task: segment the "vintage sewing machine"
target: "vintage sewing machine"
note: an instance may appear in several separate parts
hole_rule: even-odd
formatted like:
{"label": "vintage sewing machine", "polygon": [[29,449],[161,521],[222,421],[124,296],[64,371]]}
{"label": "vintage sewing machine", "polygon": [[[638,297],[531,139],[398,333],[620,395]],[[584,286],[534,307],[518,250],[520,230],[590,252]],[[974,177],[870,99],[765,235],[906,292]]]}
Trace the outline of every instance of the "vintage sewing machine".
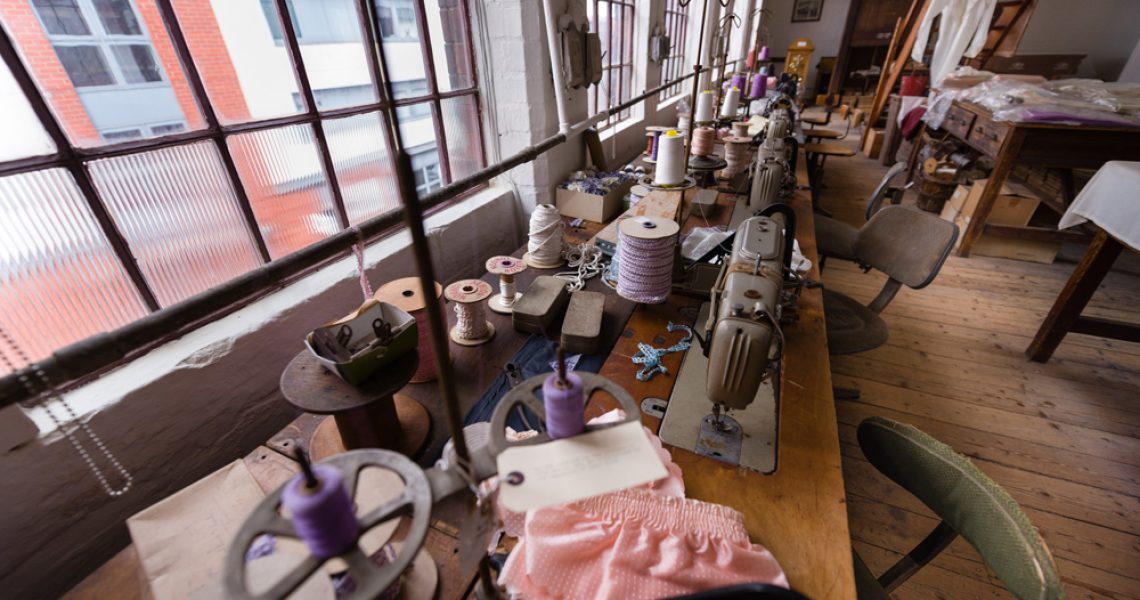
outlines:
{"label": "vintage sewing machine", "polygon": [[787,204],[777,203],[760,210],[759,214],[743,221],[735,232],[730,255],[724,257],[710,293],[711,301],[703,305],[697,322],[705,325],[700,347],[695,346],[687,351],[663,419],[660,435],[664,442],[716,459],[766,473],[776,469],[780,359],[783,351],[782,317],[792,315],[800,287],[790,268],[795,228],[794,212]]}

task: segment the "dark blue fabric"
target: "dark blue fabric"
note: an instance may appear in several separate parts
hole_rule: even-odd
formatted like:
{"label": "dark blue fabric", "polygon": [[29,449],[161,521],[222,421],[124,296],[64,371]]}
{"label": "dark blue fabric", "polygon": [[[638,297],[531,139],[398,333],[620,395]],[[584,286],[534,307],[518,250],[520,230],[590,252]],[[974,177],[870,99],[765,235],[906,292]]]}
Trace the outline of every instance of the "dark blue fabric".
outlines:
{"label": "dark blue fabric", "polygon": [[[525,380],[536,375],[553,372],[551,365],[556,359],[556,345],[541,335],[533,334],[510,361],[521,369],[521,380]],[[496,379],[467,414],[464,421],[465,426],[473,423],[490,421],[496,407],[511,388],[505,371],[500,373]],[[604,362],[605,355],[582,355],[574,367],[574,371],[599,372]],[[508,421],[508,426],[517,431],[534,429],[520,417],[519,411],[513,411]],[[536,416],[527,412],[526,419],[532,424],[540,423]],[[541,389],[537,395],[541,398]]]}

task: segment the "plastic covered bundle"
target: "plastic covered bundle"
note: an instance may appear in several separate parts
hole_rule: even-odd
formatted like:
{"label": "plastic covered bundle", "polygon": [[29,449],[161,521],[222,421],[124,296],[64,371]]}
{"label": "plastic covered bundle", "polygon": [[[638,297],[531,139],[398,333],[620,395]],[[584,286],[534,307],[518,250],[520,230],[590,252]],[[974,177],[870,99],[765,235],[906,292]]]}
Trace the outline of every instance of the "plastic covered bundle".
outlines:
{"label": "plastic covered bundle", "polygon": [[[964,91],[959,98],[979,105],[990,110],[995,121],[1046,122],[1071,124],[1140,126],[1140,118],[1126,113],[1117,113],[1117,109],[1121,104],[1120,98],[1133,98],[1129,95],[1110,92],[1103,82],[1092,80],[1067,80],[1069,83],[1056,82],[1039,85],[1020,80],[994,79]],[[1132,92],[1119,85],[1121,91]]]}

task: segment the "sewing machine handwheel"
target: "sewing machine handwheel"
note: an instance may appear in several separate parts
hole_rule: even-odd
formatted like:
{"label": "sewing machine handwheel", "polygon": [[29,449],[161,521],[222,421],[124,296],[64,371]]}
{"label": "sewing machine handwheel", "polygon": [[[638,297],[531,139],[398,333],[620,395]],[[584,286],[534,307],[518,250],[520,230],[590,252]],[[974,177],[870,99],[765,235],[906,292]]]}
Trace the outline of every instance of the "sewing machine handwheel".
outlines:
{"label": "sewing machine handwheel", "polygon": [[[355,502],[357,485],[361,472],[366,468],[375,467],[395,472],[404,482],[405,488],[398,496],[358,518],[361,536],[376,525],[399,516],[410,517],[410,524],[400,552],[392,562],[379,566],[355,544],[338,557],[346,563],[357,584],[356,590],[340,600],[361,600],[377,598],[395,582],[412,563],[426,539],[432,504],[432,494],[426,475],[420,467],[404,456],[395,452],[369,449],[352,451],[330,457],[320,463],[336,466],[343,474],[350,498]],[[225,560],[224,582],[226,597],[235,600],[264,600],[285,598],[313,575],[328,559],[320,559],[310,555],[293,570],[267,590],[255,595],[248,590],[246,579],[246,552],[256,538],[262,534],[298,538],[291,521],[280,514],[281,497],[285,486],[281,486],[262,501],[242,526],[230,547]]]}
{"label": "sewing machine handwheel", "polygon": [[[491,419],[491,434],[489,442],[490,451],[496,456],[510,446],[538,444],[551,440],[546,432],[540,432],[535,436],[516,442],[508,441],[505,433],[510,413],[518,406],[524,406],[545,422],[545,413],[543,402],[535,395],[550,374],[544,373],[532,377],[515,386],[499,403]],[[612,427],[626,422],[639,420],[639,408],[632,396],[621,387],[610,380],[594,373],[576,371],[573,373],[582,380],[584,397],[587,401],[596,390],[604,390],[618,400],[626,417],[620,421],[586,426],[586,431],[592,431]]]}

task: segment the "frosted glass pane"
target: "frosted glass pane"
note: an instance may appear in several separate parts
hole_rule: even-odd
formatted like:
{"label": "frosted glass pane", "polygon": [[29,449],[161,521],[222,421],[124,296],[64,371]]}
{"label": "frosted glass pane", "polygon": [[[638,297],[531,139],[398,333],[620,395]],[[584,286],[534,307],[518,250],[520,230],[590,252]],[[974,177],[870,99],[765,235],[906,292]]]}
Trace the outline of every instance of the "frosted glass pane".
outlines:
{"label": "frosted glass pane", "polygon": [[475,96],[462,96],[441,100],[441,107],[448,154],[453,181],[463,178],[485,167],[479,129],[480,125]]}
{"label": "frosted glass pane", "polygon": [[[0,321],[32,361],[42,359],[56,349],[97,333],[114,329],[146,314],[147,310],[107,241],[69,173],[61,168],[0,178],[0,278]],[[23,363],[5,344],[0,344],[0,352],[19,368]],[[0,363],[0,376],[8,371]]]}
{"label": "frosted glass pane", "polygon": [[245,225],[234,193],[214,145],[209,142],[198,142],[144,153],[94,161],[88,165],[100,195],[130,247],[160,304],[165,306],[187,298],[251,270],[261,263],[254,243]]}
{"label": "frosted glass pane", "polygon": [[474,87],[474,77],[471,68],[470,44],[468,38],[468,29],[463,5],[466,0],[426,0],[424,2],[438,87],[440,91],[450,91]]}
{"label": "frosted glass pane", "polygon": [[97,11],[92,3],[78,3],[86,8],[77,12],[68,11],[62,23],[57,2],[0,1],[0,19],[14,38],[23,60],[68,136],[75,145],[87,147],[165,135],[202,128],[204,122],[154,0],[135,0],[131,2],[115,2],[113,11]]}
{"label": "frosted glass pane", "polygon": [[174,8],[208,95],[220,121],[227,124],[260,120],[296,114],[303,109],[295,72],[283,42],[281,23],[274,2],[262,0],[173,0]]}
{"label": "frosted glass pane", "polygon": [[349,220],[353,224],[400,208],[398,189],[392,170],[390,157],[382,127],[380,113],[369,113],[345,118],[325,121],[324,125],[326,134]]}
{"label": "frosted glass pane", "polygon": [[405,106],[397,107],[395,111],[403,144],[407,151],[411,160],[416,189],[419,197],[443,186],[442,171],[438,150],[438,142],[436,134],[435,123],[431,101]]}
{"label": "frosted glass pane", "polygon": [[0,131],[4,131],[0,138],[0,161],[10,160],[53,153],[57,149],[36,116],[22,91],[5,63],[0,60],[0,108]]}
{"label": "frosted glass pane", "polygon": [[296,125],[229,137],[228,143],[264,239],[273,258],[278,258],[316,242],[339,230],[330,189],[324,174],[310,125]]}

